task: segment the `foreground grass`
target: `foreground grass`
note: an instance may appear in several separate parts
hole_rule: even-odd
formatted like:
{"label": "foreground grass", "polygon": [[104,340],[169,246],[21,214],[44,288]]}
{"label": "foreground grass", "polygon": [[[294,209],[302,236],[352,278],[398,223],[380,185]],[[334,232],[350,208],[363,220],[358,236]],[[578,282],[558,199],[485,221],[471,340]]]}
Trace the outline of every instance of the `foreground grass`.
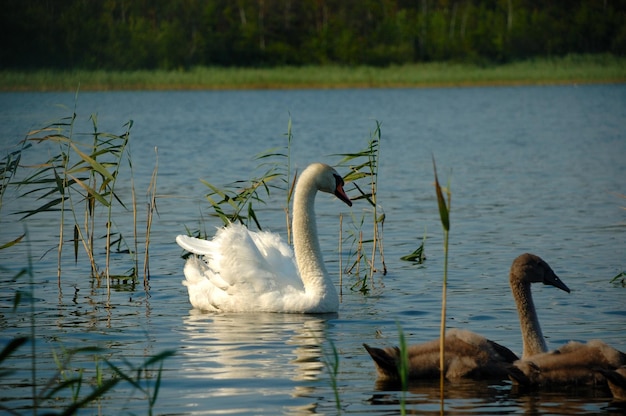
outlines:
{"label": "foreground grass", "polygon": [[197,67],[187,71],[141,70],[137,71],[71,70],[0,71],[0,91],[74,91],[80,85],[80,90],[183,90],[206,89],[273,89],[328,88],[407,87],[493,85],[520,85],[572,83],[626,83],[626,57],[617,57],[609,55],[573,55],[561,58],[529,60],[501,65],[484,66],[456,63],[434,63],[414,64],[381,68],[377,67],[316,66],[264,68],[233,68]]}

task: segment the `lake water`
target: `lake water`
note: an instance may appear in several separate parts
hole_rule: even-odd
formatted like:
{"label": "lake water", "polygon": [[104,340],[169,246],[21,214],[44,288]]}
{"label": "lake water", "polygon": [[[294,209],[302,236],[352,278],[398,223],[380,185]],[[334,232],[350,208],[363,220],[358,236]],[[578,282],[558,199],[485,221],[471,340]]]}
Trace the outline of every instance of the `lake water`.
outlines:
{"label": "lake water", "polygon": [[[333,345],[338,353],[337,391],[342,412],[354,414],[398,414],[403,394],[393,387],[377,384],[374,366],[361,343],[379,346],[396,345],[400,325],[411,344],[438,337],[443,263],[443,237],[433,187],[432,156],[436,158],[440,180],[451,184],[452,198],[447,326],[474,330],[521,353],[521,335],[508,284],[508,268],[516,255],[530,251],[543,257],[572,290],[569,294],[550,287],[534,287],[535,301],[550,348],[568,341],[599,338],[626,352],[626,288],[609,281],[626,267],[626,85],[525,87],[282,91],[112,92],[56,93],[0,93],[0,148],[5,155],[30,130],[71,114],[76,104],[76,134],[92,132],[88,115],[97,112],[99,131],[122,133],[122,125],[132,118],[131,153],[143,227],[146,193],[158,150],[157,212],[151,232],[149,287],[116,281],[108,300],[106,288],[89,277],[89,265],[82,251],[76,265],[68,242],[61,281],[57,283],[56,251],[58,216],[45,214],[27,219],[28,241],[1,251],[0,337],[4,345],[16,335],[29,335],[34,322],[37,391],[41,391],[57,369],[54,357],[73,347],[102,347],[100,355],[124,370],[166,349],[177,353],[165,360],[154,414],[336,414],[335,392],[325,363],[333,362]],[[302,168],[312,161],[339,162],[338,154],[364,150],[378,120],[382,125],[378,201],[385,214],[384,245],[387,275],[376,274],[367,295],[351,289],[357,278],[343,274],[340,311],[337,315],[209,314],[192,310],[182,283],[183,253],[174,242],[176,235],[202,227],[211,235],[220,222],[212,216],[200,178],[220,186],[261,173],[253,156],[267,149],[284,146],[290,116],[293,136],[291,159],[294,168]],[[444,409],[448,414],[619,414],[625,409],[603,391],[519,392],[507,381],[448,383]],[[316,205],[321,242],[328,267],[339,286],[339,213],[343,213],[344,232],[351,227],[349,213],[369,215],[369,205],[358,200],[352,208],[321,194]],[[0,378],[0,406],[26,415],[32,402],[31,345],[25,345],[3,364],[16,372]],[[144,395],[123,383],[80,414],[146,414],[150,405]],[[2,200],[0,245],[25,232],[14,212],[42,205],[9,189]],[[405,397],[407,410],[419,414],[440,414],[441,402],[435,384],[413,384]],[[263,226],[284,235],[283,195],[277,192],[265,206],[256,206]],[[72,358],[72,369],[84,368],[85,382],[94,383],[96,367],[107,366],[85,352]],[[419,246],[425,234],[426,263],[417,265],[399,260]],[[23,164],[45,162],[53,150],[40,146],[27,151]],[[128,235],[133,218],[118,207],[114,215],[117,229]],[[130,200],[130,183],[127,168],[115,188],[124,200]],[[131,267],[128,254],[116,254],[111,268],[121,274]],[[16,290],[33,291],[34,303],[25,301],[13,312],[13,298]],[[30,252],[33,287],[26,276],[12,279],[28,262]],[[344,243],[342,261],[345,266],[350,245]],[[154,384],[157,367],[147,375]],[[63,406],[63,399],[45,406]]]}

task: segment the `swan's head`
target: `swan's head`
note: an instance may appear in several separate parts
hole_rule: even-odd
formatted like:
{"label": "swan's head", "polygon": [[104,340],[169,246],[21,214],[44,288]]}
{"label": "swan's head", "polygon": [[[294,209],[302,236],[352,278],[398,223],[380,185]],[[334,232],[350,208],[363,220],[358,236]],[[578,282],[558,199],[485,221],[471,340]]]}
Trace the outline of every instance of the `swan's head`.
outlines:
{"label": "swan's head", "polygon": [[318,190],[324,192],[334,194],[339,199],[349,206],[352,206],[352,202],[345,192],[344,189],[344,181],[342,177],[335,169],[328,165],[320,163],[314,163],[305,169],[301,176],[309,175],[309,173],[315,176],[315,182]]}
{"label": "swan's head", "polygon": [[521,282],[526,284],[535,283],[541,283],[554,286],[569,293],[570,289],[566,286],[545,261],[538,256],[529,253],[525,253],[517,257],[514,261],[511,267],[510,279],[512,285],[516,282]]}

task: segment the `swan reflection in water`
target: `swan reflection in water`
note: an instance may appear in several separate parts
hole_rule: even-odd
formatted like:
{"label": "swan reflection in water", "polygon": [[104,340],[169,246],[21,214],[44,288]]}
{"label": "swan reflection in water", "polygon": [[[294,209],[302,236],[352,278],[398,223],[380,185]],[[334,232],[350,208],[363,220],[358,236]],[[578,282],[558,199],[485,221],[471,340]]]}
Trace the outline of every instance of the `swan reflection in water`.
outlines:
{"label": "swan reflection in water", "polygon": [[[291,403],[300,411],[316,406],[313,395],[316,383],[293,383],[293,381],[316,381],[324,371],[324,344],[326,340],[325,332],[328,319],[332,319],[336,314],[315,315],[262,313],[210,314],[193,309],[183,320],[181,354],[185,356],[181,362],[183,373],[195,380],[193,385],[202,384],[202,388],[193,392],[196,399],[211,398],[211,406],[221,406],[214,399],[218,397],[230,397],[225,405],[250,406],[259,401],[253,397],[273,395],[286,396],[277,400],[286,400],[292,398],[307,398],[307,403]],[[328,384],[325,379],[321,384]]]}
{"label": "swan reflection in water", "polygon": [[[461,379],[453,381],[446,381],[444,387],[444,399],[443,403],[445,414],[489,414],[507,412],[538,415],[543,414],[588,414],[591,403],[596,403],[604,408],[608,414],[621,414],[626,407],[621,403],[610,402],[610,396],[601,391],[582,387],[574,390],[562,391],[551,391],[543,390],[531,391],[523,390],[509,381],[495,381]],[[409,382],[407,392],[403,398],[402,388],[396,380],[378,380],[374,384],[376,392],[367,401],[373,406],[397,409],[403,399],[409,412],[413,411],[419,414],[441,414],[441,397],[439,380],[413,380]]]}

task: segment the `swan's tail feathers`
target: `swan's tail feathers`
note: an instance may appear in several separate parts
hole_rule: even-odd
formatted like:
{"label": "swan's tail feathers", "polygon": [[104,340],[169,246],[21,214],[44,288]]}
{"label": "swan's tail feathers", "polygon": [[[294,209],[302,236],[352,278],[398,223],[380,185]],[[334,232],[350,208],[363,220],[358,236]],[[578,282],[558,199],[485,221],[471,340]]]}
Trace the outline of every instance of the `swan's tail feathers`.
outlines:
{"label": "swan's tail feathers", "polygon": [[612,369],[597,368],[596,371],[602,374],[608,380],[614,383],[618,384],[622,386],[622,388],[626,388],[626,376],[622,375],[618,372],[616,370]]}
{"label": "swan's tail feathers", "polygon": [[536,384],[535,378],[541,372],[538,366],[532,362],[527,360],[519,360],[512,366],[508,368],[508,375],[510,380],[516,385],[524,387],[530,387]]}
{"label": "swan's tail feathers", "polygon": [[204,260],[194,255],[188,258],[184,267],[184,273],[186,280],[182,282],[184,286],[197,285],[209,285],[206,287],[214,287],[219,289],[225,291],[231,286],[228,282],[224,281],[220,275],[211,270]]}
{"label": "swan's tail feathers", "polygon": [[486,340],[487,342],[504,361],[509,363],[513,363],[519,359],[517,355],[508,348],[502,345],[490,340]]}
{"label": "swan's tail feathers", "polygon": [[395,347],[392,349],[383,349],[371,347],[366,344],[362,344],[374,361],[378,374],[379,378],[384,379],[399,379],[398,359],[400,355],[399,347]]}
{"label": "swan's tail feathers", "polygon": [[197,238],[185,235],[177,235],[176,240],[177,244],[185,250],[191,252],[195,254],[205,255],[209,253],[212,249],[213,245],[211,241]]}
{"label": "swan's tail feathers", "polygon": [[186,286],[197,284],[206,281],[207,279],[205,272],[208,268],[206,265],[201,259],[194,255],[191,255],[187,260],[184,267],[184,273],[186,280],[182,283]]}
{"label": "swan's tail feathers", "polygon": [[610,370],[601,368],[597,370],[605,377],[607,381],[614,398],[621,401],[626,401],[626,366],[622,366],[616,370]]}

